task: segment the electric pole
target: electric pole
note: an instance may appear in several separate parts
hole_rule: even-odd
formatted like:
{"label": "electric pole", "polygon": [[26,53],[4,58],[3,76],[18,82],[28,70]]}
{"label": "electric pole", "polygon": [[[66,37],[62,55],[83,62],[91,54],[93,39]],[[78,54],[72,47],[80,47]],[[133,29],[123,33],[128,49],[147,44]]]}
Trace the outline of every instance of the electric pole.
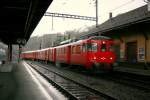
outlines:
{"label": "electric pole", "polygon": [[96,27],[98,27],[98,0],[95,1],[95,7],[96,5],[95,9],[96,7]]}

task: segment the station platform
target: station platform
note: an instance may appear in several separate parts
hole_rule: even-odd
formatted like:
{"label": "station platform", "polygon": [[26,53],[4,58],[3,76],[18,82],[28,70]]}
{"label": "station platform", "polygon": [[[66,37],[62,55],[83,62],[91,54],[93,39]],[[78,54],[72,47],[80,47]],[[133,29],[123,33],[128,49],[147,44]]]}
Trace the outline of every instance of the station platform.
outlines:
{"label": "station platform", "polygon": [[146,69],[142,69],[134,68],[134,64],[132,67],[120,66],[114,67],[114,71],[122,72],[126,73],[135,74],[139,75],[148,76],[150,77],[150,67]]}
{"label": "station platform", "polygon": [[42,77],[32,69],[26,66],[28,66],[25,62],[21,62],[19,63],[12,63],[1,65],[0,66],[0,100],[66,100],[67,98],[63,95],[56,89],[50,84]]}

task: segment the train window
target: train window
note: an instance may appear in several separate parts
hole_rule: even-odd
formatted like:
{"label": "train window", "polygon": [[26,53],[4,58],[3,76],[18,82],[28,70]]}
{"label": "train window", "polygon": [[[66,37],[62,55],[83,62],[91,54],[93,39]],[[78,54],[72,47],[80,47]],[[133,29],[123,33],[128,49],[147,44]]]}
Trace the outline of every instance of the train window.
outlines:
{"label": "train window", "polygon": [[65,48],[63,48],[63,52],[61,53],[65,54]]}
{"label": "train window", "polygon": [[63,48],[60,48],[60,54],[62,54],[63,50]]}
{"label": "train window", "polygon": [[97,52],[98,48],[98,47],[97,43],[92,43],[91,46],[91,51],[96,52]]}
{"label": "train window", "polygon": [[106,50],[106,44],[102,44],[101,49],[102,52],[105,52]]}
{"label": "train window", "polygon": [[58,54],[61,54],[61,49],[59,48],[58,50]]}
{"label": "train window", "polygon": [[81,52],[81,46],[79,45],[75,46],[73,46],[72,49],[72,54],[80,54]]}
{"label": "train window", "polygon": [[98,51],[98,44],[96,43],[87,43],[87,51],[91,51],[96,52]]}
{"label": "train window", "polygon": [[61,47],[59,53],[62,54],[62,49]]}
{"label": "train window", "polygon": [[74,45],[72,48],[72,54],[75,54],[75,50],[76,52],[75,48],[76,49]]}
{"label": "train window", "polygon": [[56,49],[57,55],[61,54],[60,53],[60,49]]}
{"label": "train window", "polygon": [[86,45],[84,43],[82,46],[82,52],[86,52]]}
{"label": "train window", "polygon": [[91,43],[87,43],[87,51],[91,51]]}
{"label": "train window", "polygon": [[64,48],[64,55],[66,52],[66,48]]}
{"label": "train window", "polygon": [[59,51],[58,53],[58,49],[56,49],[56,53],[58,56]]}
{"label": "train window", "polygon": [[49,54],[52,55],[52,50],[49,50]]}
{"label": "train window", "polygon": [[76,52],[78,55],[81,51],[81,47],[82,46],[78,45],[76,47]]}
{"label": "train window", "polygon": [[65,53],[64,52],[64,48],[61,48],[61,54]]}
{"label": "train window", "polygon": [[84,52],[89,51],[94,51],[94,52],[98,51],[98,44],[96,43],[86,43],[88,44],[83,44],[81,49],[83,53]]}

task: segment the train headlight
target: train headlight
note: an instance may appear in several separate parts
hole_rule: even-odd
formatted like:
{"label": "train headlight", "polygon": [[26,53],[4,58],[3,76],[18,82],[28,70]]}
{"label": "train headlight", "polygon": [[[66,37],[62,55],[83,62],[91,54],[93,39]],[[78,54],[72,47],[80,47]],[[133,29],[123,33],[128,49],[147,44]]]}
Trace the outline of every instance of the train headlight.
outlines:
{"label": "train headlight", "polygon": [[94,55],[93,59],[96,60],[96,57]]}
{"label": "train headlight", "polygon": [[111,60],[114,58],[110,57],[110,61]]}
{"label": "train headlight", "polygon": [[94,56],[92,57],[91,58],[92,61],[98,59]]}

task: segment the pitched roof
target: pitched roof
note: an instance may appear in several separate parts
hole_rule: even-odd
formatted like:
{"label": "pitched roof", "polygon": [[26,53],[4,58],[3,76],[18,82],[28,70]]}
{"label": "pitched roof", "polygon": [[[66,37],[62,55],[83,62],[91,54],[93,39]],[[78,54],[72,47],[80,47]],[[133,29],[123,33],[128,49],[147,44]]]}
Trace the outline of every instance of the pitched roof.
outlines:
{"label": "pitched roof", "polygon": [[115,17],[110,19],[98,26],[98,31],[100,31],[104,32],[110,30],[111,30],[122,27],[127,26],[133,24],[141,23],[142,22],[146,21],[150,21],[150,13],[147,8],[147,5],[141,7],[126,13],[121,14]]}

